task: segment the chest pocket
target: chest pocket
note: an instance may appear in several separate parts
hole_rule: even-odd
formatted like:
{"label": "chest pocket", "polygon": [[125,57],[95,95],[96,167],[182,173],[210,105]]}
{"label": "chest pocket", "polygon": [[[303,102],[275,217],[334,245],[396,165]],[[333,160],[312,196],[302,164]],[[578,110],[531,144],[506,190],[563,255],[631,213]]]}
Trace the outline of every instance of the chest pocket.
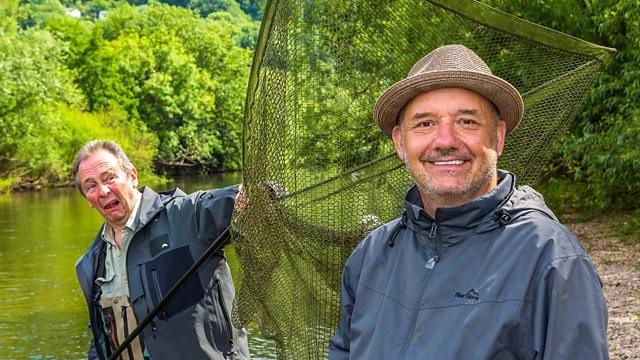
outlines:
{"label": "chest pocket", "polygon": [[[184,246],[166,252],[155,259],[145,264],[145,273],[150,293],[150,297],[153,306],[156,306],[160,301],[186,272],[194,262],[188,246]],[[193,274],[192,276],[174,296],[158,315],[161,320],[166,320],[197,303],[202,298],[204,293],[201,283],[197,274]]]}

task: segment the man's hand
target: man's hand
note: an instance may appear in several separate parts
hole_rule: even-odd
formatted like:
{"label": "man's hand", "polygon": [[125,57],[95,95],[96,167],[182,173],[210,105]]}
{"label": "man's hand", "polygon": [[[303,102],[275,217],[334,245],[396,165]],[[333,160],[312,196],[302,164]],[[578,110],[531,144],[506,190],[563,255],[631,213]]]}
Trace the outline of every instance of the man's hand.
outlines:
{"label": "man's hand", "polygon": [[246,195],[243,185],[241,183],[238,187],[238,192],[234,200],[235,200],[234,207],[234,211],[241,211],[246,208],[246,202],[247,204]]}

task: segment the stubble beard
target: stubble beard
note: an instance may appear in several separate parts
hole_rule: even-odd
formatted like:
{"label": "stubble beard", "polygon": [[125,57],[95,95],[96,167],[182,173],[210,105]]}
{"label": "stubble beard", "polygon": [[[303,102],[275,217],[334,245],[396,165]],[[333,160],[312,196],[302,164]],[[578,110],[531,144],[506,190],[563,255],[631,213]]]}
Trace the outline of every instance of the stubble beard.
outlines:
{"label": "stubble beard", "polygon": [[441,185],[426,171],[424,166],[425,160],[421,159],[417,166],[410,162],[405,151],[403,153],[403,160],[407,169],[413,178],[421,193],[434,197],[441,198],[447,202],[459,203],[466,202],[473,200],[478,196],[478,192],[486,185],[497,172],[497,152],[493,146],[489,156],[480,160],[479,176],[474,177],[474,172],[468,172],[463,182],[459,185]]}

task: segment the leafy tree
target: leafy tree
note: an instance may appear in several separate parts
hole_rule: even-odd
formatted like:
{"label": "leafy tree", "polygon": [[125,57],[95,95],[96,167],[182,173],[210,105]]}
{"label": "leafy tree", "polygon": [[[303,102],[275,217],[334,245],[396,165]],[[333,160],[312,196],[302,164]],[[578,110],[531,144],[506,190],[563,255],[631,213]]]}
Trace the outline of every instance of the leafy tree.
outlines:
{"label": "leafy tree", "polygon": [[65,9],[59,0],[26,0],[21,7],[21,12],[19,22],[21,27],[25,28],[43,24],[48,18],[65,14]]}
{"label": "leafy tree", "polygon": [[[52,16],[44,21],[57,30],[55,35],[43,28],[31,27],[25,30],[19,28],[17,19],[25,8],[19,8],[17,1],[0,8],[3,16],[0,34],[0,190],[17,185],[26,186],[38,186],[49,183],[66,182],[70,180],[70,168],[75,153],[84,142],[93,138],[110,138],[120,142],[131,154],[144,177],[149,178],[153,158],[156,153],[157,137],[145,131],[145,127],[140,124],[127,120],[124,113],[111,111],[107,113],[89,114],[82,111],[86,100],[74,83],[74,73],[67,68],[71,58],[77,59],[81,53],[69,50],[86,42],[87,30],[74,19]],[[83,38],[70,40],[75,35]]]}
{"label": "leafy tree", "polygon": [[618,53],[595,89],[590,94],[586,105],[579,118],[578,127],[573,135],[568,137],[561,148],[561,152],[568,166],[569,173],[574,179],[586,183],[590,196],[585,199],[587,203],[601,209],[612,207],[631,209],[640,208],[640,149],[636,146],[640,141],[640,82],[637,77],[640,72],[640,4],[634,0],[593,2],[591,9],[595,30],[601,44],[617,48]]}
{"label": "leafy tree", "polygon": [[79,104],[82,100],[81,94],[72,82],[73,78],[62,62],[64,44],[58,41],[48,32],[34,29],[20,31],[0,30],[0,175],[4,176],[15,169],[24,165],[25,158],[17,156],[25,139],[34,138],[46,133],[46,128],[50,125],[46,116],[51,106],[60,103],[72,106]]}
{"label": "leafy tree", "polygon": [[65,55],[63,59],[69,69],[76,69],[82,61],[89,46],[93,38],[92,34],[93,26],[92,22],[79,19],[64,15],[58,15],[46,19],[42,27],[55,36],[64,45],[61,49]]}
{"label": "leafy tree", "polygon": [[156,4],[141,9],[123,5],[111,10],[107,19],[96,24],[94,40],[87,50],[84,62],[79,68],[80,80],[88,99],[89,109],[93,111],[121,108],[134,120],[139,120],[160,137],[159,159],[168,164],[194,166],[209,170],[237,168],[240,164],[240,137],[246,81],[251,60],[251,52],[239,47],[233,36],[240,31],[232,23],[200,18],[188,10]]}
{"label": "leafy tree", "polygon": [[555,176],[564,177],[581,182],[587,190],[581,194],[581,202],[591,208],[602,209],[613,207],[632,209],[640,206],[640,154],[636,145],[640,139],[640,84],[636,77],[640,70],[640,3],[634,0],[603,0],[599,1],[567,0],[550,2],[538,1],[533,2],[521,0],[513,1],[495,0],[484,2],[526,19],[602,45],[616,48],[618,53],[594,88],[588,95],[582,111],[578,114],[575,128],[560,144],[557,151],[556,170]]}
{"label": "leafy tree", "polygon": [[15,32],[17,24],[16,18],[18,11],[19,0],[8,0],[0,2],[0,28],[7,33],[11,33]]}
{"label": "leafy tree", "polygon": [[238,0],[239,5],[242,10],[256,20],[261,20],[264,13],[265,8],[266,4],[266,0]]}
{"label": "leafy tree", "polygon": [[215,12],[226,12],[231,14],[235,17],[239,17],[244,14],[242,10],[238,4],[235,0],[190,0],[183,6],[187,6],[199,12],[202,17],[206,17],[211,14]]}

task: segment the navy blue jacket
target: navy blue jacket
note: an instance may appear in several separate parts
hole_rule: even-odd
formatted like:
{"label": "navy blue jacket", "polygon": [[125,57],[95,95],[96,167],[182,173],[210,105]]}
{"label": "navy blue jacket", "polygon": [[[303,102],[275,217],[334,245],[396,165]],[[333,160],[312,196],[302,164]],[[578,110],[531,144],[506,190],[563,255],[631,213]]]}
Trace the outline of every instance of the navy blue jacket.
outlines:
{"label": "navy blue jacket", "polygon": [[[178,189],[172,192],[159,194],[147,187],[143,188],[140,206],[135,224],[134,234],[127,252],[127,273],[131,305],[138,320],[142,320],[207,248],[229,225],[238,189],[234,186],[216,190],[200,191],[187,195]],[[249,359],[246,334],[243,329],[235,329],[230,322],[230,315],[235,294],[229,268],[222,251],[210,258],[164,308],[162,312],[143,330],[142,337],[152,360],[176,359]],[[90,325],[93,337],[88,359],[107,359],[111,352],[107,336],[104,330],[99,302],[99,286],[95,284],[96,277],[104,273],[105,243],[101,239],[101,229],[94,242],[76,264],[77,275],[89,308]]]}

